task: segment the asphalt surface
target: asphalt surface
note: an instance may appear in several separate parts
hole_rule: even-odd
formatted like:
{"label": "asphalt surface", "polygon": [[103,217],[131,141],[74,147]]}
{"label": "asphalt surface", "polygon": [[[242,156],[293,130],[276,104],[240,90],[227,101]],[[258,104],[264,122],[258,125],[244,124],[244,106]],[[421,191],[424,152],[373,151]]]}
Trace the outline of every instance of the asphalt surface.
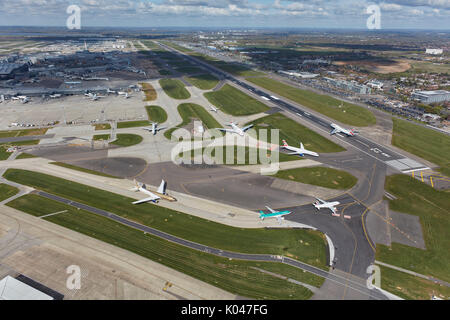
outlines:
{"label": "asphalt surface", "polygon": [[[331,123],[323,118],[313,114],[299,107],[280,98],[275,99],[272,94],[268,93],[234,77],[228,73],[221,70],[165,45],[158,43],[167,50],[174,52],[179,55],[192,62],[202,66],[211,72],[217,74],[223,78],[260,97],[268,98],[271,103],[300,117],[312,124],[318,129],[327,132],[332,132]],[[405,157],[397,152],[359,135],[349,138],[344,137],[338,133],[337,138],[343,142],[351,145],[363,153],[383,163],[393,160],[405,159]],[[425,169],[427,167],[419,163],[404,169],[404,171]]]}
{"label": "asphalt surface", "polygon": [[153,228],[131,221],[109,212],[67,199],[44,192],[38,191],[37,193],[41,196],[102,216],[122,224],[172,242],[195,250],[222,257],[241,260],[272,262],[280,262],[309,272],[325,278],[330,281],[356,291],[370,299],[379,300],[385,300],[386,298],[383,294],[375,290],[370,290],[364,285],[358,282],[350,280],[342,276],[337,275],[293,259],[281,256],[253,254],[248,254],[226,251],[203,245],[174,236]]}
{"label": "asphalt surface", "polygon": [[28,141],[33,141],[37,140],[50,139],[54,137],[56,135],[52,134],[49,134],[47,135],[30,136],[12,137],[4,138],[0,138],[0,144],[6,143],[10,143]]}

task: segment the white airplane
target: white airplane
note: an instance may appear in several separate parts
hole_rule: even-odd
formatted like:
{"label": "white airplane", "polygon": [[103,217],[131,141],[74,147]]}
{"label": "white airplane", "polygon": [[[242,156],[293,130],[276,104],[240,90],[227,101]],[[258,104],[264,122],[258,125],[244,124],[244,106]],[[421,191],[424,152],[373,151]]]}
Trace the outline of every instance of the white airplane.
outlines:
{"label": "white airplane", "polygon": [[27,103],[31,100],[26,96],[14,96],[16,97],[11,97],[12,100],[17,100],[15,101],[21,100],[23,104]]}
{"label": "white airplane", "polygon": [[112,93],[113,94],[117,94],[117,91],[112,90],[109,88],[108,87],[107,92],[108,94]]}
{"label": "white airplane", "polygon": [[336,215],[337,208],[335,207],[337,206],[341,203],[337,201],[333,202],[329,202],[316,198],[317,201],[313,203],[314,207],[319,210],[323,208],[326,209],[328,209],[332,211],[333,215]]}
{"label": "white airplane", "polygon": [[289,146],[285,140],[281,141],[283,142],[282,148],[286,149],[287,150],[292,151],[294,152],[287,154],[290,155],[299,155],[300,157],[304,157],[304,155],[309,155],[317,157],[319,156],[319,154],[315,152],[310,151],[305,149],[303,143],[300,142],[300,148]]}
{"label": "white airplane", "polygon": [[6,100],[5,99],[4,95],[0,95],[0,103],[2,103]]}
{"label": "white airplane", "polygon": [[128,92],[119,91],[117,94],[123,96],[127,99],[131,97]]}
{"label": "white airplane", "polygon": [[334,129],[329,133],[332,135],[339,133],[342,133],[348,136],[354,136],[356,135],[356,131],[354,129],[350,130],[343,128],[336,124],[332,123],[331,126]]}
{"label": "white airplane", "polygon": [[218,109],[213,106],[212,107],[211,105],[210,110],[217,113],[218,111]]}
{"label": "white airplane", "polygon": [[63,97],[62,96],[62,94],[52,94],[54,95],[49,95],[50,98],[55,99]]}
{"label": "white airplane", "polygon": [[158,131],[165,129],[167,128],[165,127],[158,127],[158,123],[152,123],[152,127],[147,127],[142,129],[152,132],[153,135],[156,135]]}
{"label": "white airplane", "polygon": [[100,96],[96,94],[90,93],[88,93],[84,95],[90,98],[94,101],[96,101],[100,99],[100,98],[104,98],[106,96]]}
{"label": "white airplane", "polygon": [[159,200],[164,199],[172,202],[177,200],[176,199],[166,194],[166,183],[163,179],[158,189],[155,193],[152,192],[147,189],[145,184],[139,183],[135,180],[136,186],[136,187],[131,189],[131,191],[141,192],[149,196],[147,198],[133,202],[132,204],[136,205],[139,204],[143,203],[150,202],[158,203]]}
{"label": "white airplane", "polygon": [[240,135],[240,136],[244,136],[244,133],[248,130],[254,126],[253,124],[245,127],[243,128],[238,127],[237,125],[238,124],[232,123],[228,125],[232,127],[232,129],[218,129],[221,131],[225,132],[234,133]]}

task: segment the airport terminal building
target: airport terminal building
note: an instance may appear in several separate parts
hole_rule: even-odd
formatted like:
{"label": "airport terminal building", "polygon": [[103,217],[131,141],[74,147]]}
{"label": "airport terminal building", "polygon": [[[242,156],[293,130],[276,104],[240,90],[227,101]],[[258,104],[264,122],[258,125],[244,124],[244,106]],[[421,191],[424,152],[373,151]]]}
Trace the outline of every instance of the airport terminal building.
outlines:
{"label": "airport terminal building", "polygon": [[426,104],[437,103],[446,101],[450,101],[450,92],[445,90],[437,90],[435,91],[418,91],[413,93],[411,97],[414,99]]}

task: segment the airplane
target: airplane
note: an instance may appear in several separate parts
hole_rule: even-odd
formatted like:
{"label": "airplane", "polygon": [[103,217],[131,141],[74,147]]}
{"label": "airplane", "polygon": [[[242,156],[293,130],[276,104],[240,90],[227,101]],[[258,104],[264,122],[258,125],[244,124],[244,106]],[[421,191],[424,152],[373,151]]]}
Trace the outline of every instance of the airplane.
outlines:
{"label": "airplane", "polygon": [[2,103],[6,100],[5,99],[4,95],[1,95],[0,98],[0,103]]}
{"label": "airplane", "polygon": [[116,94],[117,94],[117,91],[111,90],[109,87],[107,90],[108,95],[109,93]]}
{"label": "airplane", "polygon": [[136,205],[139,204],[149,202],[159,203],[157,202],[162,199],[172,202],[176,201],[176,199],[170,196],[166,193],[166,183],[163,179],[157,191],[156,192],[152,192],[148,190],[145,184],[139,183],[135,180],[136,187],[131,189],[131,191],[141,192],[146,194],[150,196],[149,197],[144,199],[133,202],[132,204]]}
{"label": "airplane", "polygon": [[218,111],[218,109],[213,106],[212,107],[211,105],[210,110],[217,113]]}
{"label": "airplane", "polygon": [[263,220],[266,218],[276,217],[279,223],[281,224],[282,220],[284,220],[283,216],[286,215],[293,213],[290,211],[276,211],[267,206],[266,207],[271,213],[266,214],[262,211],[260,211],[260,219]]}
{"label": "airplane", "polygon": [[356,132],[354,129],[350,130],[343,128],[336,124],[332,123],[331,126],[334,129],[329,133],[332,135],[339,133],[342,133],[348,136],[355,136]]}
{"label": "airplane", "polygon": [[117,92],[118,95],[125,96],[123,97],[127,99],[131,97],[128,92],[124,92],[121,91]]}
{"label": "airplane", "polygon": [[232,127],[232,129],[219,129],[220,131],[232,133],[239,134],[240,136],[244,136],[244,133],[248,130],[254,126],[253,124],[243,128],[238,127],[238,125],[234,123],[232,123],[228,125]]}
{"label": "airplane", "polygon": [[55,99],[63,97],[62,96],[62,94],[52,94],[54,95],[49,95],[50,98]]}
{"label": "airplane", "polygon": [[337,208],[335,207],[341,203],[337,201],[333,202],[327,202],[318,198],[316,198],[317,201],[313,203],[314,207],[319,210],[322,208],[328,209],[331,210],[334,216],[338,214],[336,214]]}
{"label": "airplane", "polygon": [[300,157],[304,157],[305,155],[309,155],[317,157],[319,156],[319,154],[315,152],[310,151],[305,149],[303,143],[300,142],[300,148],[296,148],[288,145],[286,141],[285,140],[281,141],[283,142],[282,148],[286,149],[290,151],[293,151],[293,153],[289,153],[288,155],[299,155]]}
{"label": "airplane", "polygon": [[158,131],[165,129],[167,128],[165,127],[159,127],[158,129],[158,123],[152,123],[152,127],[151,128],[149,127],[143,128],[144,130],[151,131],[153,135],[156,135]]}
{"label": "airplane", "polygon": [[104,98],[104,96],[100,96],[96,94],[91,93],[87,93],[84,95],[90,98],[94,101],[96,101],[100,99],[100,98]]}
{"label": "airplane", "polygon": [[14,96],[16,97],[11,97],[12,100],[21,100],[23,104],[27,103],[31,100],[26,96]]}

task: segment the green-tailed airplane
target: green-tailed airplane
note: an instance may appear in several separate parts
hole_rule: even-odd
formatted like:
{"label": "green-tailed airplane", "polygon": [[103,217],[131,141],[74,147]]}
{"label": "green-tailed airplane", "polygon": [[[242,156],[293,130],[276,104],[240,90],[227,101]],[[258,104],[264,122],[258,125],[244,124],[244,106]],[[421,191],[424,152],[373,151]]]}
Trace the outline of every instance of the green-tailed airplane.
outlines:
{"label": "green-tailed airplane", "polygon": [[260,219],[263,220],[266,218],[270,218],[273,217],[277,218],[278,221],[281,225],[282,220],[284,220],[283,216],[286,215],[293,213],[290,211],[276,211],[267,206],[266,207],[271,213],[266,214],[262,211],[260,211]]}

